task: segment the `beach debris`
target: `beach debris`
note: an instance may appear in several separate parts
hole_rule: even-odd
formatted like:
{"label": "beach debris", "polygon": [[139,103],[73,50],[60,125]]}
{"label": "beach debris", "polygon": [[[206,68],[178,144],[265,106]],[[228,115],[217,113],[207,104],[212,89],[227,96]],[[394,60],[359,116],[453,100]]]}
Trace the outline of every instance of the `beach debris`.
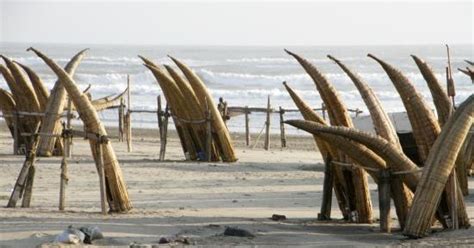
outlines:
{"label": "beach debris", "polygon": [[80,227],[79,230],[85,235],[84,242],[84,243],[88,244],[92,244],[92,242],[93,240],[102,239],[104,238],[103,234],[98,226],[85,226],[84,227]]}
{"label": "beach debris", "polygon": [[161,237],[158,242],[160,244],[167,244],[171,242],[170,238],[166,237]]}
{"label": "beach debris", "polygon": [[236,227],[226,227],[223,234],[225,236],[230,236],[245,237],[252,238],[256,236],[250,232],[250,231]]}
{"label": "beach debris", "polygon": [[[106,194],[109,206],[111,212],[126,212],[133,208],[128,196],[128,192],[122,174],[120,166],[111,143],[108,139],[102,141],[91,139],[89,140],[92,150],[92,154],[95,159],[103,159],[105,177],[106,181],[105,182],[108,193]],[[57,75],[59,80],[63,85],[74,104],[83,122],[87,132],[94,133],[106,138],[107,133],[103,125],[100,120],[98,115],[91,102],[78,88],[72,77],[54,61],[39,51],[33,48],[29,48],[28,50],[32,51],[46,63],[53,71]],[[98,158],[98,154],[103,154],[102,158]],[[97,151],[101,147],[102,152]],[[99,146],[98,142],[102,142]]]}
{"label": "beach debris", "polygon": [[71,225],[61,233],[62,234],[57,235],[54,241],[55,242],[69,244],[78,244],[82,243],[87,244],[92,244],[92,241],[99,239],[103,239],[104,237],[102,233],[99,228],[100,227],[94,226],[87,226],[76,228]]}
{"label": "beach debris", "polygon": [[56,237],[54,241],[59,243],[72,244],[78,244],[84,242],[85,236],[85,234],[81,231],[79,229],[75,228],[71,225],[70,226],[57,236]]}
{"label": "beach debris", "polygon": [[273,214],[271,218],[271,220],[278,221],[286,220],[287,219],[285,215]]}

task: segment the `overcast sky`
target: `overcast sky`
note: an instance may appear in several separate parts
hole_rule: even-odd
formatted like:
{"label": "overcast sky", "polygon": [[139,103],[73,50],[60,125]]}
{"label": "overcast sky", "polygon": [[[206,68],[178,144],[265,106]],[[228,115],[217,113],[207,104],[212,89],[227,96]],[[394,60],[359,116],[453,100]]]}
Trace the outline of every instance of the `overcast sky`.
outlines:
{"label": "overcast sky", "polygon": [[13,42],[44,42],[67,43],[110,44],[198,45],[369,45],[400,44],[473,44],[473,1],[435,1],[379,2],[343,1],[291,2],[193,2],[120,1],[88,1],[84,2],[68,1],[64,2],[48,1],[0,0],[0,41]]}

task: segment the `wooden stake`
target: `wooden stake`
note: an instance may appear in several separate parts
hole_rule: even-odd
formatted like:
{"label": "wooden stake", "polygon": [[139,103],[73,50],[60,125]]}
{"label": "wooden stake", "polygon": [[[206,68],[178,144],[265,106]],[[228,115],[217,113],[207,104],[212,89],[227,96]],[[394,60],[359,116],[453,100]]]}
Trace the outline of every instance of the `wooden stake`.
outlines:
{"label": "wooden stake", "polygon": [[118,140],[121,142],[123,142],[124,138],[124,98],[121,98],[120,101],[120,105],[118,111]]}
{"label": "wooden stake", "polygon": [[[71,158],[72,154],[72,137],[69,137],[68,135],[67,139],[63,140],[64,145],[65,149],[64,149],[63,153],[65,153],[68,158]],[[71,130],[72,106],[72,100],[68,97],[67,107],[67,111],[66,128],[69,130]]]}
{"label": "wooden stake", "polygon": [[391,231],[390,205],[390,194],[391,190],[390,187],[391,173],[389,169],[385,169],[380,171],[379,181],[378,188],[379,200],[380,222],[380,228],[382,232],[390,233]]}
{"label": "wooden stake", "polygon": [[131,119],[131,114],[130,110],[128,110],[125,116],[126,128],[127,129],[126,131],[127,149],[128,152],[132,152],[132,136]]}
{"label": "wooden stake", "polygon": [[159,133],[160,141],[162,138],[162,129],[163,117],[162,108],[161,97],[159,94],[157,97],[157,117]]}
{"label": "wooden stake", "polygon": [[24,193],[23,191],[22,202],[22,208],[29,208],[30,206],[32,196],[32,192],[34,181],[35,171],[36,171],[34,163],[33,162],[31,166],[29,169],[28,175],[26,179]]}
{"label": "wooden stake", "polygon": [[19,153],[19,123],[20,125],[18,113],[15,111],[16,112],[12,112],[13,116],[14,133],[13,137],[14,139],[13,149],[14,151],[14,155],[18,155]]}
{"label": "wooden stake", "polygon": [[452,229],[456,230],[459,229],[459,225],[458,206],[458,197],[457,199],[458,193],[458,186],[457,182],[456,169],[453,169],[449,180],[451,181],[450,186],[452,187],[450,193],[452,194],[451,199],[452,200],[451,205],[451,213],[452,225]]}
{"label": "wooden stake", "polygon": [[[66,188],[68,182],[67,169],[67,157],[68,150],[67,146],[65,146],[65,150],[63,153],[63,155],[61,163],[60,186],[59,208],[60,211],[63,211],[65,208]],[[71,137],[63,137],[63,143],[67,143],[70,138]]]}
{"label": "wooden stake", "polygon": [[131,116],[131,111],[132,107],[131,100],[131,92],[130,81],[130,77],[131,76],[127,75],[127,92],[128,102],[127,100],[128,105],[128,109],[126,118],[127,124],[127,146],[128,152],[132,152],[132,135]]}
{"label": "wooden stake", "polygon": [[265,121],[266,126],[265,139],[264,148],[265,150],[269,150],[270,144],[270,120],[271,110],[270,99],[270,95],[269,94],[267,101],[266,123]]}
{"label": "wooden stake", "polygon": [[250,112],[249,111],[248,106],[245,106],[245,128],[246,142],[246,146],[249,146],[250,144],[250,139],[249,122],[249,116]]}
{"label": "wooden stake", "polygon": [[22,193],[24,192],[30,168],[33,166],[36,158],[36,152],[38,144],[39,136],[34,134],[32,142],[31,148],[32,149],[28,151],[23,165],[14,187],[14,188],[10,197],[7,207],[15,207],[17,202],[20,198]]}
{"label": "wooden stake", "polygon": [[280,106],[279,108],[280,122],[280,129],[281,143],[281,147],[284,148],[286,147],[286,137],[285,133],[284,118],[284,113],[285,113],[284,109]]}
{"label": "wooden stake", "polygon": [[168,125],[169,113],[169,109],[168,104],[166,104],[164,116],[164,120],[163,121],[161,131],[162,129],[162,138],[160,141],[160,153],[159,157],[160,161],[163,161],[165,158],[166,149],[167,141],[167,133]]}
{"label": "wooden stake", "polygon": [[206,153],[207,161],[210,162],[212,161],[212,115],[208,105],[207,100],[206,101],[206,117],[207,115],[206,122],[207,132],[206,149]]}
{"label": "wooden stake", "polygon": [[328,155],[325,161],[324,181],[323,182],[323,191],[321,207],[320,212],[318,215],[318,220],[330,220],[331,218],[332,191],[334,182],[334,179],[332,165],[332,158]]}
{"label": "wooden stake", "polygon": [[96,142],[96,152],[97,156],[96,159],[96,163],[99,173],[100,192],[101,206],[101,211],[103,215],[107,214],[106,192],[105,177],[104,165],[103,158],[102,145],[101,141],[97,141],[99,142]]}
{"label": "wooden stake", "polygon": [[321,106],[323,119],[326,120],[326,107],[324,103],[322,103]]}

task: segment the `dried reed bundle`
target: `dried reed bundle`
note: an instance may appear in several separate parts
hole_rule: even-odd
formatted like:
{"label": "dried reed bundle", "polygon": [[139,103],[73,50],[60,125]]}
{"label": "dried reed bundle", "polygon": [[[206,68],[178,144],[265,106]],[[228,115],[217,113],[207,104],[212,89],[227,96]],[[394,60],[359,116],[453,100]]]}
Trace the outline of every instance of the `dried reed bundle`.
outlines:
{"label": "dried reed bundle", "polygon": [[[285,50],[287,53],[295,58],[310,76],[313,80],[322,99],[327,106],[331,124],[352,127],[353,125],[350,116],[337,91],[329,81],[315,66],[305,59],[298,55],[287,50]],[[368,188],[367,176],[364,170],[356,168],[347,173],[347,182],[353,183],[347,187],[351,191],[347,191],[352,206],[351,211],[357,211],[359,218],[359,222],[371,222],[372,210],[371,205],[370,194]],[[350,160],[342,153],[337,159],[342,162],[350,162]]]}
{"label": "dried reed bundle", "polygon": [[[203,112],[198,99],[189,83],[182,77],[170,66],[164,64],[164,66],[182,93],[184,98],[183,101],[185,101],[187,106],[189,109],[189,118],[194,121],[197,121],[206,119],[205,111]],[[206,122],[201,124],[195,124],[191,127],[197,131],[198,138],[200,139],[200,144],[204,146],[207,140],[207,131]],[[219,155],[215,146],[214,142],[211,147],[211,160],[215,161],[219,160]]]}
{"label": "dried reed bundle", "polygon": [[[334,172],[334,181],[333,185],[341,212],[347,219],[349,215],[347,211],[349,203],[344,195],[348,190],[348,186],[345,181],[342,168],[338,167],[330,167]],[[305,120],[312,121],[319,123],[323,125],[327,125],[326,121],[315,112],[311,108],[286,82],[282,82],[291,97]],[[315,135],[313,135],[316,144],[325,162],[327,162],[329,158],[336,158],[340,153],[328,143],[319,137]]]}
{"label": "dried reed bundle", "polygon": [[384,110],[378,98],[368,84],[361,79],[357,74],[353,72],[344,64],[339,60],[335,58],[330,55],[327,55],[330,59],[337,63],[353,82],[356,87],[361,95],[369,111],[376,133],[380,136],[384,138],[388,141],[392,143],[400,149],[402,149],[395,128],[389,118],[387,114]]}
{"label": "dried reed bundle", "polygon": [[170,57],[183,73],[187,79],[194,91],[202,106],[208,106],[212,116],[211,120],[214,133],[214,139],[217,144],[218,149],[221,157],[224,162],[233,162],[237,161],[231,137],[225,124],[210,93],[205,85],[195,72],[191,70],[188,66],[176,59],[172,57]]}
{"label": "dried reed bundle", "polygon": [[20,63],[15,61],[15,63],[22,67],[28,76],[29,80],[31,83],[38,100],[41,111],[42,113],[45,110],[48,98],[49,98],[49,91],[44,84],[40,77],[29,67]]}
{"label": "dried reed bundle", "polygon": [[[456,158],[472,126],[474,118],[474,97],[472,94],[466,101],[461,104],[454,114],[445,124],[441,133],[432,148],[426,161],[425,167],[419,183],[417,187],[413,202],[412,209],[409,214],[406,226],[404,230],[405,235],[416,238],[426,236],[429,232],[431,226],[432,220],[440,201],[447,181],[454,168]],[[469,220],[466,218],[464,223],[460,222],[460,226],[469,227]],[[465,209],[464,204],[458,207]]]}
{"label": "dried reed bundle", "polygon": [[169,106],[173,113],[178,119],[177,121],[182,131],[183,136],[182,141],[185,145],[191,159],[192,160],[196,160],[198,157],[198,153],[204,151],[204,145],[200,142],[199,135],[190,123],[184,123],[181,121],[179,119],[190,120],[191,115],[187,106],[187,103],[181,91],[177,86],[173,79],[168,75],[161,69],[152,65],[145,64],[146,67],[151,70],[154,75],[164,94]]}
{"label": "dried reed bundle", "polygon": [[[352,128],[343,127],[325,126],[315,122],[298,120],[289,120],[284,122],[301,129],[307,131],[324,139],[335,147],[342,150],[355,161],[368,167],[376,169],[385,169],[394,159],[391,157],[402,157],[405,155],[393,145],[383,138],[359,131]],[[407,215],[411,205],[412,195],[409,188],[404,185],[402,178],[393,178],[391,181],[391,193],[395,206],[400,226],[404,226]],[[406,180],[411,182],[412,188],[415,188],[419,177],[408,173]],[[375,140],[371,142],[360,142],[364,140],[363,136],[369,140],[371,135]],[[390,148],[395,154],[385,154],[385,150],[390,150]],[[404,166],[416,169],[416,165],[411,164]],[[376,151],[374,147],[382,149]],[[377,176],[373,176],[376,181]],[[325,138],[326,135],[331,135]],[[348,140],[343,138],[350,138]],[[411,162],[407,157],[406,159]],[[336,139],[332,138],[339,137]],[[351,142],[351,140],[356,142]]]}
{"label": "dried reed bundle", "polygon": [[439,124],[443,126],[446,121],[447,121],[453,110],[452,104],[445,90],[442,88],[441,84],[435,75],[431,68],[426,62],[415,55],[410,55],[416,63],[428,86],[432,96],[435,107],[437,111]]}
{"label": "dried reed bundle", "polygon": [[0,109],[4,115],[4,119],[13,137],[14,133],[14,123],[13,118],[8,115],[12,115],[15,110],[16,112],[16,105],[14,100],[12,94],[7,91],[3,89],[0,89]]}
{"label": "dried reed bundle", "polygon": [[[86,131],[96,133],[102,136],[108,135],[106,131],[89,99],[79,90],[71,76],[55,62],[34,48],[27,49],[36,53],[54,72],[58,77],[59,81],[61,82],[74,103],[79,114],[84,124]],[[126,212],[130,210],[132,206],[128,196],[126,185],[123,179],[122,172],[111,143],[110,141],[105,144],[102,144],[103,156],[103,162],[107,191],[107,198],[109,205],[110,211],[115,212]],[[89,139],[93,156],[97,159],[101,159],[97,157],[98,151],[96,150],[97,146],[97,141]]]}
{"label": "dried reed bundle", "polygon": [[413,135],[418,148],[419,155],[423,163],[426,159],[430,149],[440,132],[440,127],[433,113],[422,96],[403,73],[387,63],[371,54],[367,55],[377,61],[385,71],[391,80],[398,92],[406,109],[413,131]]}
{"label": "dried reed bundle", "polygon": [[[54,85],[45,107],[45,115],[43,119],[40,131],[42,133],[46,133],[59,134],[62,132],[62,128],[59,116],[63,111],[65,107],[67,94],[63,84],[58,80]],[[52,137],[45,136],[40,138],[37,152],[39,156],[52,156],[53,154],[55,143],[56,145],[59,139]],[[65,71],[72,77],[73,77],[77,68],[84,57],[86,52],[89,49],[85,49],[80,51],[74,56],[70,60],[65,67]]]}

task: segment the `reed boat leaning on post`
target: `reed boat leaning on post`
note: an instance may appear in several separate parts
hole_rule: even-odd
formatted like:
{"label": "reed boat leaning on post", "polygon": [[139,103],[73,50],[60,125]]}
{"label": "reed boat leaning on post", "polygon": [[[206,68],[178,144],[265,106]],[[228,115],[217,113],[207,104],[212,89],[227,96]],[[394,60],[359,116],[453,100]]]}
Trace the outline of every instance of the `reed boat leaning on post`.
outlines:
{"label": "reed boat leaning on post", "polygon": [[[28,50],[32,51],[46,63],[58,77],[59,82],[63,85],[72,101],[74,102],[78,112],[84,124],[86,131],[98,134],[105,137],[107,134],[106,130],[101,122],[97,113],[87,96],[79,90],[71,76],[55,62],[39,51],[33,48],[29,48]],[[125,182],[123,178],[121,169],[110,141],[102,145],[103,163],[107,188],[108,190],[107,198],[109,205],[110,211],[115,212],[126,212],[133,208],[128,195],[128,193]],[[89,141],[94,158],[99,159],[96,152],[97,141],[90,139]]]}
{"label": "reed boat leaning on post", "polygon": [[[337,91],[325,76],[310,62],[300,56],[285,49],[285,52],[295,58],[309,75],[312,79],[324,103],[327,106],[331,124],[336,125],[352,127],[353,125],[352,120],[346,108]],[[368,181],[366,172],[363,169],[355,168],[350,170],[346,169],[342,169],[343,178],[338,179],[342,182],[346,182],[345,192],[348,196],[347,205],[342,208],[344,209],[349,208],[351,213],[345,213],[347,219],[348,218],[347,214],[351,215],[353,212],[357,212],[358,220],[356,221],[363,223],[372,223],[372,205],[368,188]],[[340,153],[337,160],[341,162],[350,163],[350,159],[343,153]],[[336,174],[342,175],[340,170],[336,169]]]}

